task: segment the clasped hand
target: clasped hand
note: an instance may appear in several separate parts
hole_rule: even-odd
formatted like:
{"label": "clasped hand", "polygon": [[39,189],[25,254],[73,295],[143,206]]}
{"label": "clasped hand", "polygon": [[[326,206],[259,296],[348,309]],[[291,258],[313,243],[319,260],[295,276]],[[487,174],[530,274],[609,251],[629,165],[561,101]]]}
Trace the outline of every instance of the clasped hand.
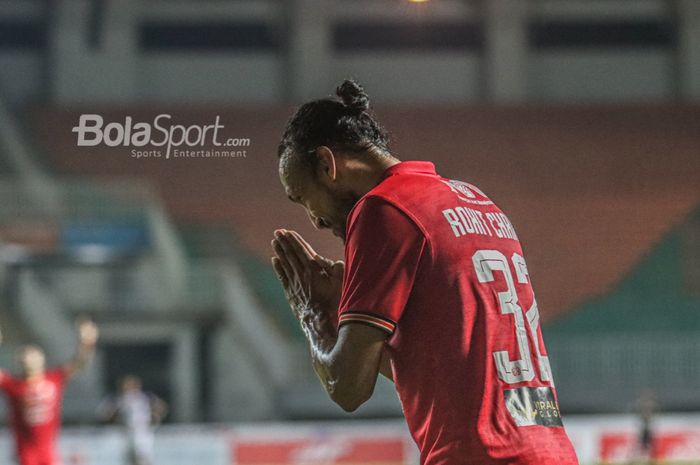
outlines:
{"label": "clasped hand", "polygon": [[302,322],[312,322],[316,324],[321,320],[329,322],[337,329],[337,311],[341,295],[344,266],[342,261],[334,262],[321,256],[296,232],[282,229],[275,231],[272,245],[275,255],[272,259],[273,268],[284,289],[285,296],[295,316]]}

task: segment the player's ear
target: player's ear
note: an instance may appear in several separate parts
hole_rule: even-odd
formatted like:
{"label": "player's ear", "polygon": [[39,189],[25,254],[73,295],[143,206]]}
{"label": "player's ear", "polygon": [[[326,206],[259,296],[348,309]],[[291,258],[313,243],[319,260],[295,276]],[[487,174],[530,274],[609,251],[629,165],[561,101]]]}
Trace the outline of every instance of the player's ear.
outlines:
{"label": "player's ear", "polygon": [[337,169],[335,155],[329,147],[325,146],[319,146],[316,150],[316,155],[318,158],[318,175],[331,182],[335,181],[337,176]]}

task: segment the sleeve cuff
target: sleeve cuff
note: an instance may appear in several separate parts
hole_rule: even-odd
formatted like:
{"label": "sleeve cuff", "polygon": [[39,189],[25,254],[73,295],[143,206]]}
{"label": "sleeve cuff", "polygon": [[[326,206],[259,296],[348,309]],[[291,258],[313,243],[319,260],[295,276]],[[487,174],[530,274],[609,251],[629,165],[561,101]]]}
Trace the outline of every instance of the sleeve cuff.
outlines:
{"label": "sleeve cuff", "polygon": [[382,330],[391,335],[395,332],[396,327],[396,323],[388,319],[367,313],[355,312],[346,312],[339,315],[339,327],[347,323],[356,323],[365,324]]}

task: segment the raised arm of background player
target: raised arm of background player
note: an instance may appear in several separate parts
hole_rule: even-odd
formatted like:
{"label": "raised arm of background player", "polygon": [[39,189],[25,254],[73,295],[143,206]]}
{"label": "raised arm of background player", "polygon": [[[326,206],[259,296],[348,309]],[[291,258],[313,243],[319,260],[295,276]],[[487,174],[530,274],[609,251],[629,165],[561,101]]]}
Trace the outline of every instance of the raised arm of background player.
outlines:
{"label": "raised arm of background player", "polygon": [[72,377],[84,369],[94,356],[96,346],[99,334],[96,324],[88,320],[83,320],[78,322],[77,326],[78,332],[78,346],[76,354],[73,359],[62,366],[63,370],[68,378]]}
{"label": "raised arm of background player", "polygon": [[[382,365],[387,369],[385,343],[388,336],[383,330],[360,324],[347,324],[337,330],[330,315],[337,310],[340,297],[337,275],[331,274],[318,256],[298,234],[292,231],[278,230],[272,243],[276,255],[272,260],[273,266],[284,288],[286,297],[310,345],[312,364],[321,383],[333,401],[347,411],[353,411],[371,397]],[[387,374],[391,373],[390,367]]]}

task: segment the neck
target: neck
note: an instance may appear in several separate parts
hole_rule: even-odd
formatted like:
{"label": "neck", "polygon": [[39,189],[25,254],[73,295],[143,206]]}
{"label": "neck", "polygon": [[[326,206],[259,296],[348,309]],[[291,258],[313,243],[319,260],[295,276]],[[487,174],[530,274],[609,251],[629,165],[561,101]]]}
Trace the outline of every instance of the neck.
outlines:
{"label": "neck", "polygon": [[384,172],[389,168],[401,162],[392,156],[379,156],[370,152],[367,156],[357,160],[350,160],[349,163],[356,176],[353,177],[355,186],[351,189],[358,199],[366,194],[379,184],[382,179]]}

